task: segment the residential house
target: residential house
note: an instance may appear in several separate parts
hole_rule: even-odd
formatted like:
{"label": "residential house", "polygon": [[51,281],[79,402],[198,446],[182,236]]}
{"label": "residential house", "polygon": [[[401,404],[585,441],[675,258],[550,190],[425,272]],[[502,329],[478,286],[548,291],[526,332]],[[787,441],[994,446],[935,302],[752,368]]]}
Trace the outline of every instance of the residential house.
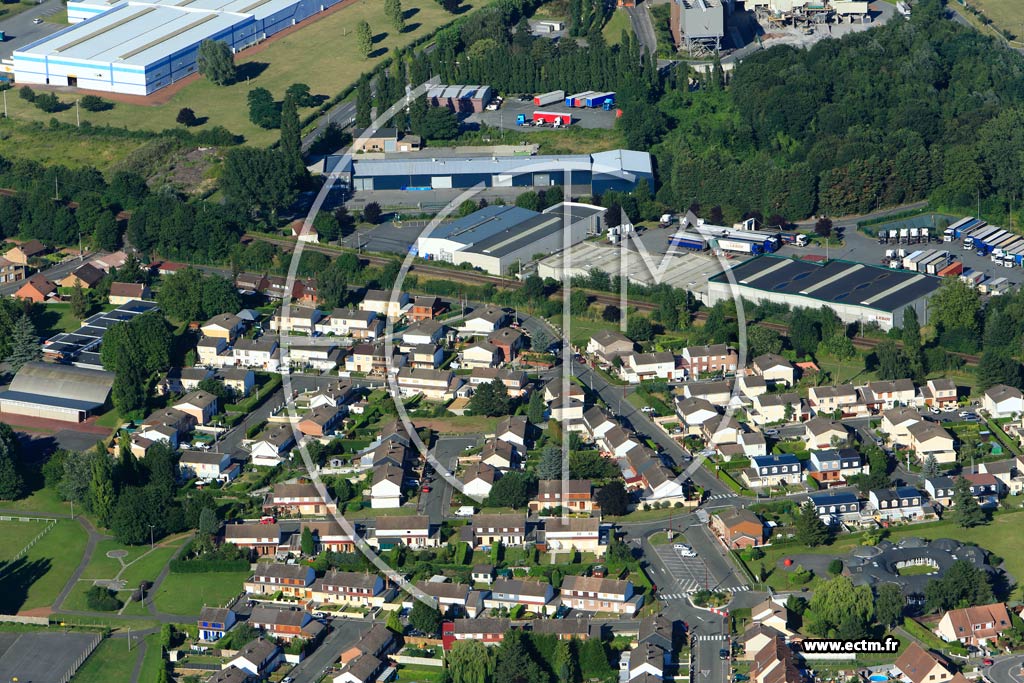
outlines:
{"label": "residential house", "polygon": [[530,501],[529,505],[531,512],[552,511],[560,508],[569,513],[590,513],[600,510],[593,496],[591,480],[565,480],[557,479],[555,480],[539,480],[537,497]]}
{"label": "residential house", "polygon": [[485,340],[473,343],[463,348],[460,352],[460,367],[468,369],[484,369],[497,367],[502,363],[504,356],[503,352],[496,346]]}
{"label": "residential house", "polygon": [[172,368],[167,372],[166,381],[164,385],[164,390],[169,393],[186,393],[194,390],[198,388],[199,383],[205,380],[214,378],[214,370],[206,367],[192,367],[190,368]]}
{"label": "residential house", "polygon": [[405,355],[401,354],[393,347],[390,362],[385,352],[385,344],[378,342],[373,344],[365,343],[357,344],[352,347],[351,352],[345,359],[345,371],[350,372],[357,372],[376,375],[384,375],[389,368],[401,368],[405,362]]}
{"label": "residential house", "polygon": [[784,637],[783,635],[769,626],[759,623],[751,623],[744,632],[736,641],[743,646],[743,651],[738,658],[744,661],[752,661],[758,652],[762,651],[767,645],[774,642],[776,638]]}
{"label": "residential house", "polygon": [[767,441],[765,437],[761,432],[755,431],[739,433],[738,440],[738,444],[742,450],[743,457],[758,457],[767,455]]}
{"label": "residential house", "polygon": [[921,647],[916,641],[912,641],[895,661],[894,667],[900,674],[900,679],[905,683],[948,683],[952,681],[954,674],[942,659]]}
{"label": "residential house", "polygon": [[763,624],[774,629],[787,637],[792,636],[794,632],[790,627],[792,618],[788,608],[783,604],[781,604],[770,598],[751,608],[751,621]]}
{"label": "residential house", "polygon": [[471,577],[474,584],[485,584],[489,586],[493,583],[494,577],[494,566],[489,564],[478,564],[473,566]]}
{"label": "residential house", "polygon": [[712,530],[723,542],[730,549],[746,548],[762,544],[765,540],[764,525],[760,518],[754,513],[744,508],[730,508],[710,516],[709,525]]}
{"label": "residential house", "polygon": [[608,612],[631,615],[639,611],[643,601],[642,596],[634,596],[633,584],[627,580],[579,576],[565,576],[560,591],[562,604],[572,609],[593,612]]}
{"label": "residential house", "polygon": [[423,320],[432,320],[443,314],[449,308],[438,296],[424,295],[413,297],[413,304],[409,317],[412,321],[417,322]]}
{"label": "residential house", "polygon": [[468,496],[477,500],[483,500],[489,495],[492,488],[499,475],[497,471],[493,466],[483,463],[477,463],[467,467],[462,477],[463,485],[463,493]]}
{"label": "residential house", "polygon": [[888,410],[900,405],[910,405],[914,403],[916,398],[916,389],[912,380],[907,379],[891,380],[871,382],[859,388],[862,403],[872,412]]}
{"label": "residential house", "polygon": [[454,396],[457,389],[463,381],[450,370],[437,370],[421,368],[401,367],[398,372],[397,379],[399,390],[403,396],[413,396],[421,393],[427,400],[444,401],[451,400]]}
{"label": "residential house", "polygon": [[251,459],[254,465],[271,466],[278,465],[295,442],[292,426],[284,424],[274,424],[265,428],[253,441],[250,446]]}
{"label": "residential house", "polygon": [[927,381],[925,386],[920,389],[922,403],[927,406],[940,408],[944,410],[954,408],[958,403],[958,391],[956,383],[950,379],[941,378],[937,379],[931,379]]}
{"label": "residential house", "polygon": [[400,643],[396,635],[383,624],[376,623],[355,643],[342,651],[339,660],[344,665],[363,655],[371,655],[378,658],[383,658],[398,649]]}
{"label": "residential house", "polygon": [[459,330],[465,334],[478,335],[487,335],[501,328],[509,320],[509,315],[503,309],[493,306],[482,306],[465,315],[463,319],[463,325]]}
{"label": "residential house", "polygon": [[725,344],[714,344],[716,345],[694,346],[684,348],[681,353],[681,368],[688,379],[693,380],[698,379],[703,376],[732,374],[737,371],[738,355],[736,351]]}
{"label": "residential house", "polygon": [[752,374],[745,374],[736,378],[736,386],[738,391],[744,396],[748,398],[765,394],[768,390],[768,385],[764,378],[758,375]]}
{"label": "residential house", "polygon": [[807,465],[809,475],[813,478],[823,487],[844,485],[850,476],[869,472],[869,467],[865,462],[860,452],[852,448],[812,450]]}
{"label": "residential house", "polygon": [[252,680],[249,674],[244,671],[231,665],[229,668],[217,671],[205,679],[205,683],[248,683]]}
{"label": "residential house", "polygon": [[473,369],[469,379],[470,387],[477,387],[482,384],[499,381],[503,384],[511,397],[516,398],[523,396],[529,384],[528,375],[523,371],[505,368],[487,367],[479,367]]}
{"label": "residential house", "polygon": [[[547,550],[554,551],[573,549],[583,552],[592,552],[599,556],[603,555],[604,549],[607,544],[607,532],[602,535],[600,519],[591,517],[551,517],[544,522],[543,543]],[[604,537],[605,543],[601,542]]]}
{"label": "residential house", "polygon": [[309,529],[313,536],[315,552],[319,553],[324,551],[339,552],[355,552],[356,538],[343,528],[339,522],[331,520],[304,520],[301,524],[301,530],[297,525],[287,540],[288,546],[287,550],[291,554],[297,554],[301,552],[301,543],[302,529]]}
{"label": "residential house", "polygon": [[481,462],[491,466],[499,470],[508,470],[514,468],[519,460],[516,456],[516,452],[511,443],[505,441],[494,439],[489,439],[485,444],[480,455]]}
{"label": "residential house", "polygon": [[530,622],[530,628],[533,633],[543,635],[553,635],[559,640],[588,640],[591,636],[591,619],[575,618],[567,619],[540,619]]}
{"label": "residential house", "polygon": [[373,482],[370,489],[371,499],[371,508],[375,509],[390,508],[397,508],[401,506],[401,495],[404,471],[392,465],[386,465],[374,471]]}
{"label": "residential house", "polygon": [[518,355],[520,351],[525,345],[526,338],[523,333],[516,329],[508,327],[504,327],[493,331],[486,337],[486,341],[501,351],[503,362],[508,363],[512,362]]}
{"label": "residential house", "polygon": [[199,363],[204,366],[210,366],[221,367],[234,362],[232,356],[226,353],[228,347],[228,343],[226,339],[217,337],[203,337],[197,343],[196,350]]}
{"label": "residential house", "polygon": [[530,425],[527,417],[522,415],[504,417],[496,426],[495,438],[511,445],[518,451],[525,452]]}
{"label": "residential house", "polygon": [[485,609],[499,609],[504,607],[510,610],[521,604],[526,610],[536,613],[541,614],[549,611],[548,607],[554,598],[555,591],[549,582],[540,580],[496,578],[492,585],[489,594],[484,600],[483,605]]}
{"label": "residential house", "polygon": [[1018,495],[1024,491],[1024,476],[1020,476],[1024,469],[1024,462],[1019,458],[995,462],[979,463],[975,470],[980,473],[991,474],[998,480],[1001,492],[1007,493],[1011,495]]}
{"label": "residential house", "polygon": [[[549,380],[543,387],[543,398],[546,403],[550,404],[563,396],[563,390],[567,388],[563,384],[563,378]],[[584,398],[584,393],[582,388],[573,382],[567,382],[568,397],[582,401]]]}
{"label": "residential house", "polygon": [[618,331],[605,329],[594,333],[589,340],[586,349],[587,354],[597,357],[602,364],[611,366],[616,359],[632,353],[635,345],[633,341]]}
{"label": "residential house", "polygon": [[835,415],[838,410],[843,418],[859,416],[867,410],[861,402],[856,388],[850,384],[844,385],[811,387],[808,391],[808,399],[811,409],[818,415]]}
{"label": "residential house", "polygon": [[336,425],[342,420],[343,412],[338,408],[325,405],[315,408],[299,420],[297,427],[304,435],[316,438],[328,436],[334,433]]}
{"label": "residential house", "polygon": [[676,412],[686,428],[685,432],[690,435],[700,434],[702,425],[719,415],[716,407],[709,401],[703,398],[692,397],[675,400]]}
{"label": "residential house", "polygon": [[290,344],[286,350],[284,362],[288,367],[299,369],[314,369],[322,372],[334,370],[347,352],[347,348],[336,346],[329,342],[326,344],[322,343],[298,344]]}
{"label": "residential house", "polygon": [[21,265],[28,265],[30,260],[44,255],[50,251],[47,247],[37,240],[32,239],[15,246],[3,254],[5,259],[13,263]]}
{"label": "residential house", "polygon": [[277,370],[280,364],[280,350],[276,336],[266,335],[257,339],[242,338],[236,341],[233,346],[231,352],[234,364],[246,368],[264,369],[273,372]]}
{"label": "residential house", "polygon": [[582,419],[584,412],[584,402],[572,395],[560,395],[549,403],[549,417],[564,425],[571,430],[576,429],[582,429]]}
{"label": "residential house", "polygon": [[923,463],[930,456],[934,456],[939,463],[951,463],[956,461],[956,452],[954,448],[954,438],[950,433],[936,423],[925,421],[911,425],[908,429],[909,437],[908,446]]}
{"label": "residential house", "polygon": [[642,619],[639,624],[637,642],[641,645],[653,645],[671,653],[676,650],[676,643],[675,622],[671,621],[664,613],[658,613]]}
{"label": "residential house", "polygon": [[228,661],[222,665],[222,671],[234,667],[243,671],[250,676],[258,680],[262,680],[275,670],[283,659],[282,649],[274,643],[264,638],[257,638],[246,645],[240,650]]}
{"label": "residential house", "polygon": [[300,638],[304,640],[313,640],[325,631],[326,627],[320,621],[315,621],[309,613],[301,610],[285,609],[258,605],[253,607],[248,621],[250,625],[279,640],[289,641],[295,638]]}
{"label": "residential house", "polygon": [[[461,583],[453,583],[446,580],[442,581],[429,580],[416,582],[415,586],[418,590],[434,599],[442,616],[467,616],[470,596],[472,589],[469,585]],[[476,605],[473,605],[474,614],[469,616],[475,616]]]}
{"label": "residential house", "polygon": [[347,381],[339,380],[325,387],[320,387],[305,395],[310,407],[314,409],[325,406],[331,407],[340,408],[350,400],[356,394],[356,387]]}
{"label": "residential house", "polygon": [[952,503],[955,487],[955,483],[952,477],[946,476],[936,476],[925,479],[924,487],[932,501],[944,507],[949,507]]}
{"label": "residential house", "polygon": [[218,411],[218,397],[205,391],[197,390],[188,394],[178,401],[173,404],[175,408],[194,417],[198,425],[207,425]]}
{"label": "residential house", "polygon": [[752,423],[759,426],[772,424],[785,423],[803,419],[802,398],[795,392],[788,393],[778,393],[755,395],[751,400],[751,408],[748,415]]}
{"label": "residential house", "polygon": [[978,501],[981,507],[987,509],[993,509],[998,506],[1001,487],[999,482],[994,475],[982,473],[966,473],[961,475],[968,483],[970,492]]}
{"label": "residential house", "polygon": [[195,478],[201,481],[220,481],[226,483],[234,479],[239,473],[239,468],[233,464],[230,454],[225,452],[186,450],[180,456],[178,465],[180,474],[186,478]]}
{"label": "residential house", "polygon": [[50,298],[57,294],[57,286],[46,278],[42,273],[37,273],[27,279],[23,285],[18,289],[14,295],[17,298],[30,301],[34,303],[44,303]]}
{"label": "residential house", "polygon": [[323,334],[342,336],[347,336],[362,340],[374,340],[382,335],[385,327],[385,321],[372,311],[364,311],[336,308],[325,318],[317,324],[317,330]]}
{"label": "residential house", "polygon": [[311,566],[302,564],[292,564],[260,562],[256,564],[255,574],[244,582],[244,590],[250,594],[267,595],[273,595],[279,592],[285,596],[300,598],[308,597],[307,591],[312,585],[316,577],[315,572]]}
{"label": "residential house", "polygon": [[804,440],[808,449],[827,449],[839,444],[845,445],[850,435],[842,423],[820,417],[816,417],[805,422],[805,431]]}
{"label": "residential house", "polygon": [[673,353],[669,351],[641,353],[632,352],[623,356],[620,374],[625,381],[636,384],[646,380],[655,379],[673,380],[677,378],[676,359]]}
{"label": "residential house", "polygon": [[244,329],[244,323],[237,315],[229,313],[225,313],[214,316],[207,321],[200,327],[203,336],[211,338],[223,339],[230,343],[234,341]]}
{"label": "residential house", "polygon": [[632,681],[639,683],[648,683],[652,681],[662,681],[665,677],[665,671],[668,665],[669,653],[662,648],[649,644],[641,644],[636,648],[623,654],[623,663],[626,667],[624,677],[627,682]]}
{"label": "residential house", "polygon": [[754,373],[762,378],[767,382],[789,386],[794,386],[796,379],[796,370],[792,363],[777,354],[769,353],[753,358],[752,367]]}
{"label": "residential house", "polygon": [[752,487],[759,488],[801,483],[802,462],[793,454],[779,454],[751,458],[751,467],[743,471],[743,479]]}
{"label": "residential house", "polygon": [[433,532],[428,515],[413,515],[409,516],[377,516],[371,540],[380,549],[388,549],[397,545],[401,545],[414,549],[434,548],[439,546],[440,540],[437,533]]}
{"label": "residential house", "polygon": [[1004,631],[1013,627],[1005,604],[1000,602],[985,605],[949,610],[943,615],[935,629],[935,633],[946,642],[957,641],[965,645],[976,647],[983,647],[998,637]]}
{"label": "residential house", "polygon": [[195,416],[176,407],[168,407],[153,412],[143,420],[141,427],[137,432],[143,436],[154,439],[159,438],[147,433],[147,429],[153,427],[169,427],[173,432],[173,436],[167,439],[172,445],[176,446],[180,439],[187,437],[194,429],[197,423]]}
{"label": "residential house", "polygon": [[982,407],[991,417],[998,418],[1024,414],[1024,395],[1019,389],[1003,384],[998,384],[985,391],[982,397]]}
{"label": "residential house", "polygon": [[240,272],[235,278],[234,284],[237,290],[241,293],[263,294],[266,290],[269,284],[266,275],[262,274]]}
{"label": "residential house", "polygon": [[525,515],[513,513],[500,513],[498,514],[477,514],[473,516],[470,527],[472,531],[473,545],[479,547],[489,547],[499,541],[505,546],[523,546],[526,534],[526,519]]}
{"label": "residential house", "polygon": [[333,678],[333,683],[374,683],[386,666],[385,662],[371,655],[366,654],[358,657],[343,666],[340,673]]}
{"label": "residential house", "polygon": [[270,330],[282,333],[291,333],[298,332],[310,335],[317,331],[317,325],[325,314],[318,309],[310,307],[297,305],[289,305],[287,313],[284,308],[279,309],[270,320]]}
{"label": "residential house", "polygon": [[660,500],[674,498],[680,498],[684,495],[682,485],[677,479],[675,474],[657,459],[653,466],[645,468],[640,474],[645,490],[643,496],[646,500]]}
{"label": "residential house", "polygon": [[405,292],[399,292],[395,295],[390,291],[370,289],[365,294],[359,305],[359,309],[365,311],[372,311],[381,316],[397,319],[402,316],[410,305],[410,295]]}
{"label": "residential house", "polygon": [[854,519],[861,511],[861,502],[853,492],[838,492],[836,493],[811,493],[808,498],[814,505],[819,516],[829,524],[835,524],[847,519]]}
{"label": "residential house", "polygon": [[620,426],[616,426],[605,433],[601,438],[599,442],[603,450],[610,454],[612,457],[619,458],[625,457],[631,450],[640,446],[640,442],[634,438],[631,432],[628,432]]}
{"label": "residential house", "polygon": [[384,578],[374,573],[369,573],[328,570],[323,578],[316,580],[311,588],[312,599],[320,603],[365,606],[369,606],[376,603],[385,590]]}
{"label": "residential house", "polygon": [[750,669],[750,683],[800,683],[804,680],[803,669],[797,661],[795,653],[787,645],[784,638],[776,637],[755,654]]}
{"label": "residential house", "polygon": [[204,606],[201,610],[197,621],[198,635],[199,640],[203,642],[215,642],[224,636],[236,622],[236,615],[232,609],[210,607]]}
{"label": "residential house", "polygon": [[683,397],[688,398],[695,397],[704,399],[715,405],[724,406],[730,403],[733,395],[732,391],[733,385],[731,380],[721,380],[723,381],[703,382],[691,382],[683,385]]}
{"label": "residential house", "polygon": [[281,482],[274,484],[272,489],[264,498],[262,508],[264,514],[282,517],[324,515],[330,511],[328,506],[314,484],[310,482],[290,483]]}
{"label": "residential house", "polygon": [[593,406],[584,413],[581,419],[584,429],[591,438],[595,440],[601,439],[606,432],[618,425],[601,407]]}
{"label": "residential house", "polygon": [[872,509],[871,514],[884,520],[916,519],[924,516],[923,506],[925,501],[924,494],[916,488],[908,486],[901,486],[891,489],[877,489],[869,492],[869,503]]}
{"label": "residential house", "polygon": [[444,352],[441,346],[434,344],[421,344],[413,347],[409,350],[407,360],[409,366],[415,369],[428,369],[432,370],[440,367],[444,360]]}
{"label": "residential house", "polygon": [[[134,283],[112,282],[110,288],[110,292],[108,296],[108,304],[119,305],[127,303],[133,300],[147,300],[151,299],[151,292],[148,286],[143,283]],[[0,282],[2,282],[2,276],[0,276]]]}
{"label": "residential house", "polygon": [[260,557],[276,554],[282,538],[280,525],[276,524],[246,523],[224,525],[224,542],[232,544],[236,546],[250,551]]}
{"label": "residential house", "polygon": [[402,333],[402,347],[412,347],[420,345],[438,345],[445,337],[446,326],[440,322],[432,320],[427,320],[414,323],[405,329]]}
{"label": "residential house", "polygon": [[509,619],[492,618],[478,618],[476,619],[458,619],[442,623],[442,639],[443,647],[446,651],[451,650],[452,646],[456,641],[467,640],[476,640],[488,645],[496,645],[502,642],[505,634],[511,629],[511,623]]}
{"label": "residential house", "polygon": [[890,443],[907,445],[910,438],[909,428],[913,425],[923,422],[924,420],[918,410],[905,406],[901,406],[883,412],[879,427],[881,431],[889,437]]}
{"label": "residential house", "polygon": [[80,287],[83,289],[89,289],[99,284],[105,276],[105,273],[91,264],[87,263],[78,268],[57,282],[62,287],[69,288]]}

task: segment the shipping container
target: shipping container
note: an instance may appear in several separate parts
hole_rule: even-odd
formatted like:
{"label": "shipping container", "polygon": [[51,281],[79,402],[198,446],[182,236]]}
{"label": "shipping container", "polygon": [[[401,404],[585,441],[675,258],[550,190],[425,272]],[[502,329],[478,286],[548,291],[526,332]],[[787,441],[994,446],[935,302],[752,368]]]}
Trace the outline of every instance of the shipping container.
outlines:
{"label": "shipping container", "polygon": [[603,93],[594,93],[584,99],[586,107],[594,108],[601,107],[607,104],[609,107],[615,103],[615,92],[607,92]]}
{"label": "shipping container", "polygon": [[914,269],[915,262],[925,253],[921,250],[912,252],[903,258],[903,267],[907,269]]}
{"label": "shipping container", "polygon": [[933,257],[928,259],[923,263],[919,264],[918,271],[931,275],[935,275],[937,272],[948,264],[948,259],[945,254],[937,254]]}
{"label": "shipping container", "polygon": [[966,269],[960,277],[963,281],[972,286],[977,286],[987,278],[983,272],[970,269]]}
{"label": "shipping container", "polygon": [[935,274],[940,277],[960,276],[963,272],[963,262],[958,260],[950,263]]}
{"label": "shipping container", "polygon": [[535,106],[544,106],[563,102],[565,98],[565,90],[557,90],[546,93],[535,95],[533,101]]}
{"label": "shipping container", "polygon": [[954,237],[957,239],[961,239],[971,231],[986,225],[986,221],[972,217],[967,217],[953,224],[951,227],[954,231]]}
{"label": "shipping container", "polygon": [[704,251],[708,249],[708,241],[704,236],[697,233],[685,232],[681,232],[674,235],[670,238],[670,246],[673,246],[690,250]]}
{"label": "shipping container", "polygon": [[533,114],[533,120],[535,124],[539,122],[555,125],[563,126],[567,126],[571,124],[572,120],[571,114],[567,113],[549,112],[535,111]]}
{"label": "shipping container", "polygon": [[592,91],[586,91],[572,95],[565,98],[564,102],[566,107],[579,107],[584,106],[584,102],[586,98],[596,93]]}

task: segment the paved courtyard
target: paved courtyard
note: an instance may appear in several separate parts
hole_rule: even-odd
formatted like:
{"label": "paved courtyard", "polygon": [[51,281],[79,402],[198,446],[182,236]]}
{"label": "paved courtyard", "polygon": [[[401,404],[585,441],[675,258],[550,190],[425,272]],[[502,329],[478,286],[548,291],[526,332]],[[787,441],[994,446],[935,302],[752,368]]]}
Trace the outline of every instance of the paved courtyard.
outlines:
{"label": "paved courtyard", "polygon": [[98,637],[94,634],[84,633],[66,633],[54,632],[0,633],[0,681],[45,682],[60,681],[83,661],[93,642]]}
{"label": "paved courtyard", "polygon": [[738,592],[750,589],[737,578],[731,575],[720,582],[710,571],[701,556],[689,558],[681,556],[680,551],[674,549],[672,544],[654,546],[654,550],[660,561],[675,580],[675,584],[660,587],[659,597],[663,599],[681,599],[686,595],[705,588],[727,590]]}

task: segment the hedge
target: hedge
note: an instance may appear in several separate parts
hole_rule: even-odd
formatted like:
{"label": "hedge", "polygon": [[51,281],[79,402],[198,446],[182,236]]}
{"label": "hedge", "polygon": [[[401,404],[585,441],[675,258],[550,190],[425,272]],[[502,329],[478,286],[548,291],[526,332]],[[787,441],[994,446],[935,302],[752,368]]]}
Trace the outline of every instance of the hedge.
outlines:
{"label": "hedge", "polygon": [[193,560],[172,560],[169,564],[169,572],[178,574],[232,572],[249,571],[250,563],[245,559],[233,560],[207,560],[195,559]]}

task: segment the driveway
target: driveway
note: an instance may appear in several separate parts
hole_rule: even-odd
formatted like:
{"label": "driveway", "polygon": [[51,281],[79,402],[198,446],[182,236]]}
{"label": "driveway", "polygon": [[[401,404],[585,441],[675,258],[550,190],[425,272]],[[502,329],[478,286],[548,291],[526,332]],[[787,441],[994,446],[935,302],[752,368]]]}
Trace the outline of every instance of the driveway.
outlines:
{"label": "driveway", "polygon": [[60,0],[47,0],[37,6],[23,11],[13,17],[0,22],[0,29],[6,32],[6,39],[0,43],[0,58],[10,59],[15,49],[19,49],[48,36],[66,27],[65,25],[46,22],[36,24],[32,23],[35,18],[54,14],[63,9],[64,5]]}
{"label": "driveway", "polygon": [[372,626],[372,622],[343,619],[332,619],[331,624],[332,630],[316,650],[299,664],[295,666],[289,674],[293,678],[295,683],[317,683],[326,669],[336,662],[342,651],[357,641]]}

